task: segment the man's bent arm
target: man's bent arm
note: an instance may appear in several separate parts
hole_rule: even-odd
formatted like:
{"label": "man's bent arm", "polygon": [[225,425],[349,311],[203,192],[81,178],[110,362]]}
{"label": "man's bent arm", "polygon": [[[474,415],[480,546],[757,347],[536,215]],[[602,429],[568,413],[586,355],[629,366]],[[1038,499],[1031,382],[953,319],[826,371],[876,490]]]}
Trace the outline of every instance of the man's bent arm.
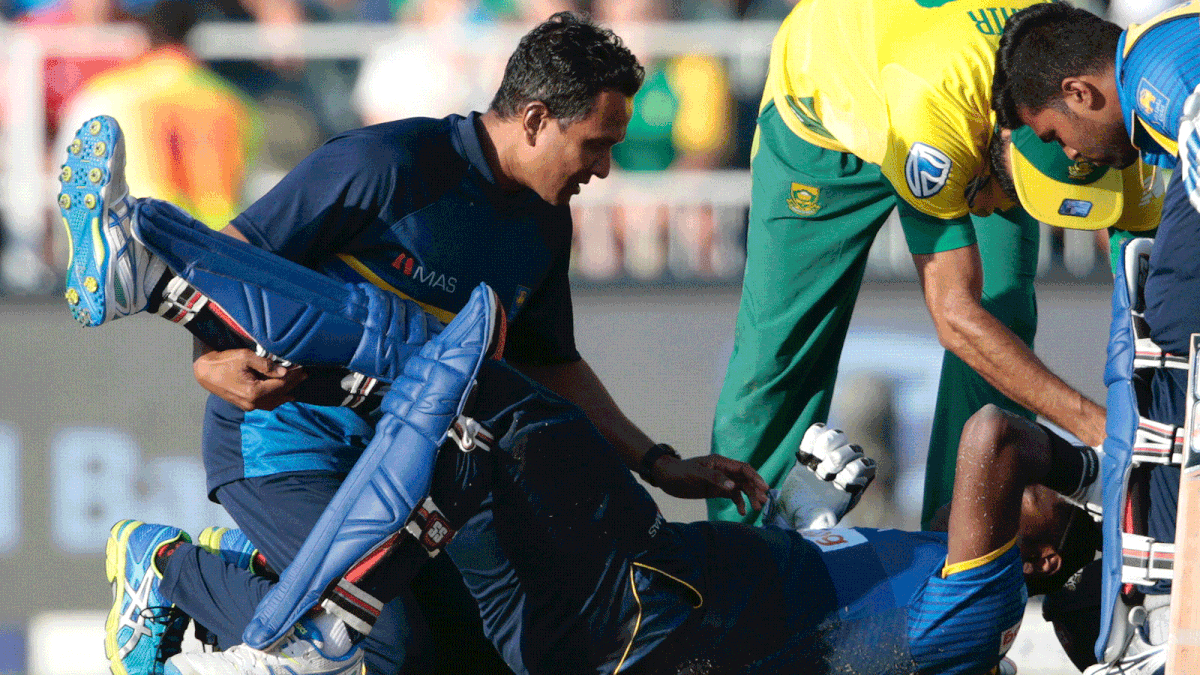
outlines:
{"label": "man's bent arm", "polygon": [[[302,368],[287,369],[247,349],[238,349],[215,351],[193,337],[193,373],[198,383],[206,390],[244,411],[259,409],[269,410],[294,399],[288,393],[306,377]],[[250,243],[232,222],[219,231],[235,239]]]}
{"label": "man's bent arm", "polygon": [[982,306],[980,301],[982,285],[982,269],[977,246],[970,246],[931,254],[913,255],[927,304],[943,346],[956,355],[1002,393],[1017,403],[1070,432],[1089,445],[1097,445],[1104,439],[1105,409],[1085,397],[1049,370],[1030,348]]}
{"label": "man's bent arm", "polygon": [[[590,366],[582,358],[576,361],[546,365],[509,362],[519,370],[581,408],[600,432],[616,449],[626,464],[635,471],[640,469],[643,456],[655,443],[624,414]],[[742,493],[748,497],[750,507],[760,509],[765,505],[768,486],[750,465],[723,456],[707,455],[683,460],[664,453],[654,463],[652,470],[655,483],[666,493],[678,498],[690,499],[722,497],[732,499],[743,516],[746,508],[741,497]]]}
{"label": "man's bent arm", "polygon": [[584,359],[570,362],[547,364],[512,363],[518,370],[581,408],[601,433],[616,449],[628,466],[636,468],[645,452],[655,443],[624,414],[598,377]]}

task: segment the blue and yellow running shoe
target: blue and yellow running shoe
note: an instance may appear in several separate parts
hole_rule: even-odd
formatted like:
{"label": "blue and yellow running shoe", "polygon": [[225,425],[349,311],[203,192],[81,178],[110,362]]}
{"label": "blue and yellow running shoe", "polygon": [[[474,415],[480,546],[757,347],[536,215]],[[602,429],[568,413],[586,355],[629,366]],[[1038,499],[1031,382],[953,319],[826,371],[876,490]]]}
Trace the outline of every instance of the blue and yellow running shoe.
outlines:
{"label": "blue and yellow running shoe", "polygon": [[107,116],[98,116],[88,121],[76,132],[60,174],[61,189],[58,204],[67,233],[70,256],[67,273],[65,297],[77,321],[87,327],[145,310],[151,292],[166,270],[165,264],[133,238],[130,226],[135,207],[124,178],[125,148],[123,134],[116,120]]}
{"label": "blue and yellow running shoe", "polygon": [[211,526],[201,531],[195,543],[203,549],[222,558],[226,562],[259,575],[274,575],[273,571],[267,566],[265,558],[240,529]]}
{"label": "blue and yellow running shoe", "polygon": [[162,675],[167,658],[179,652],[188,617],[176,608],[158,592],[162,574],[155,564],[155,554],[165,545],[177,542],[191,542],[190,537],[180,529],[168,526],[147,524],[134,520],[123,520],[112,526],[106,549],[106,574],[113,591],[113,604],[106,622],[105,650],[113,675]]}

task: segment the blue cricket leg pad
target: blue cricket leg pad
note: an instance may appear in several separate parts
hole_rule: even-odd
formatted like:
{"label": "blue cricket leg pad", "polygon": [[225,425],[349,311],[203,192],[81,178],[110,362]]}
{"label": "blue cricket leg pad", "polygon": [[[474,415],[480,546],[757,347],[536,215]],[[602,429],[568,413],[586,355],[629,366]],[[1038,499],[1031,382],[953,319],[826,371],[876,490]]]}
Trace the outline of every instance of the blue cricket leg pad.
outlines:
{"label": "blue cricket leg pad", "polygon": [[136,237],[177,274],[219,306],[218,315],[274,356],[303,365],[335,365],[389,382],[401,374],[404,360],[440,329],[441,324],[417,305],[368,283],[342,283],[276,255],[214,231],[170,203],[145,198],[137,203],[134,225]]}
{"label": "blue cricket leg pad", "polygon": [[[274,644],[328,592],[337,591],[343,575],[394,538],[429,491],[438,449],[459,417],[482,362],[492,353],[493,338],[502,339],[503,315],[494,292],[483,284],[476,288],[466,306],[444,330],[405,362],[402,376],[394,380],[382,403],[383,417],[372,440],[271,592],[263,600],[242,637],[248,645],[261,649]],[[378,602],[377,598],[360,598],[369,612]]]}
{"label": "blue cricket leg pad", "polygon": [[[1141,498],[1154,475],[1178,465],[1182,458],[1183,430],[1166,420],[1143,417],[1142,410],[1163,411],[1165,401],[1145,400],[1162,394],[1152,383],[1186,380],[1187,359],[1164,352],[1152,339],[1144,314],[1146,307],[1144,290],[1155,245],[1152,239],[1133,239],[1122,246],[1122,265],[1116,266],[1113,296],[1113,314],[1105,375],[1107,394],[1106,434],[1102,464],[1103,500],[1100,629],[1094,652],[1099,663],[1114,664],[1129,655],[1131,640],[1141,640],[1141,634],[1132,623],[1123,590],[1126,585],[1145,586],[1161,585],[1172,577],[1173,536],[1160,540],[1147,530],[1147,506]],[[1140,383],[1150,381],[1148,389]]]}
{"label": "blue cricket leg pad", "polygon": [[1098,662],[1108,662],[1115,657],[1115,650],[1124,636],[1121,625],[1113,625],[1123,620],[1120,611],[1122,548],[1121,523],[1124,510],[1125,490],[1132,459],[1132,443],[1136,432],[1138,411],[1133,382],[1135,341],[1129,318],[1130,302],[1126,284],[1126,271],[1123,265],[1117,267],[1112,298],[1112,317],[1105,374],[1107,415],[1101,478],[1104,482],[1104,499],[1103,510],[1106,516],[1101,525],[1103,534],[1101,624],[1095,651]]}

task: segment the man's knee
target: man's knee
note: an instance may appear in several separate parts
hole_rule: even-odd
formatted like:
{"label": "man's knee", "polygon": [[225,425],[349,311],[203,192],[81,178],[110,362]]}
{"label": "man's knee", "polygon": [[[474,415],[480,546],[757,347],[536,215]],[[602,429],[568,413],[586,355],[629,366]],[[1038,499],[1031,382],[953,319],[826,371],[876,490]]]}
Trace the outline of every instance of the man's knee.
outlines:
{"label": "man's knee", "polygon": [[1001,408],[994,404],[987,404],[970,417],[965,424],[961,437],[959,451],[959,462],[961,466],[965,461],[972,464],[989,463],[1001,455],[1014,451],[1019,437],[1030,424],[1027,420]]}
{"label": "man's knee", "polygon": [[972,415],[965,424],[962,435],[963,445],[984,446],[993,446],[1001,442],[1010,431],[1010,419],[1011,415],[995,404],[990,403],[985,405]]}

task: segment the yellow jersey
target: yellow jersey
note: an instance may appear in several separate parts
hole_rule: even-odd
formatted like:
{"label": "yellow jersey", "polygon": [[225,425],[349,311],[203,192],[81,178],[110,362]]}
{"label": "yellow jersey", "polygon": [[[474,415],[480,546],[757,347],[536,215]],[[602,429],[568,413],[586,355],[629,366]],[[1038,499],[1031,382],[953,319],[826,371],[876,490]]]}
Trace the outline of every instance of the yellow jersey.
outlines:
{"label": "yellow jersey", "polygon": [[965,187],[981,168],[996,119],[990,105],[996,50],[1006,21],[1017,11],[1048,0],[801,0],[784,21],[774,40],[762,106],[774,102],[788,128],[803,140],[827,149],[849,153],[879,166],[900,197],[924,214],[946,220],[968,214]]}
{"label": "yellow jersey", "polygon": [[[164,199],[182,207],[214,229],[221,229],[241,211],[244,182],[261,141],[262,129],[256,104],[186,51],[170,46],[153,50],[134,61],[107,71],[86,83],[73,100],[64,119],[79,123],[100,113],[115,116],[126,134],[126,179],[133,194]],[[78,125],[64,125],[64,132]]]}

